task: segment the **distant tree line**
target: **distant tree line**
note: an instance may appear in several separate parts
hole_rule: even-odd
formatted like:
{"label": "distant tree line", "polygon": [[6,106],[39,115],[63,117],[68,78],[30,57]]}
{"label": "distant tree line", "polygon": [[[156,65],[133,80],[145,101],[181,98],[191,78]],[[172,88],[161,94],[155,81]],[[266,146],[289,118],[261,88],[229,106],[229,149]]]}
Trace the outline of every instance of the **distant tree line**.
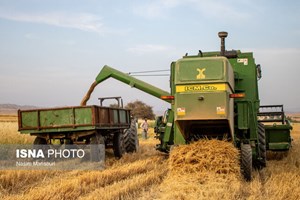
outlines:
{"label": "distant tree line", "polygon": [[[134,100],[136,101],[130,102],[127,104],[125,106],[126,109],[130,109],[131,110],[131,114],[135,117],[141,119],[145,119],[143,118],[151,119],[149,120],[155,119],[155,115],[154,115],[152,107],[143,102],[139,100]],[[110,107],[118,107],[118,105],[116,104],[111,104]]]}

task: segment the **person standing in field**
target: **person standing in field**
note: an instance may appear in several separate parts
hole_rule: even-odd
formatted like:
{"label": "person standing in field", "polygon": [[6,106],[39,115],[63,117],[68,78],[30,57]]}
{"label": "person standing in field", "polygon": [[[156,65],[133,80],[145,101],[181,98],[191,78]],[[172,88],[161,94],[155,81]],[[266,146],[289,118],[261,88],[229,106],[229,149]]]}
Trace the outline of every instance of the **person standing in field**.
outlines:
{"label": "person standing in field", "polygon": [[143,139],[147,139],[148,137],[147,138],[148,130],[148,125],[146,117],[145,120],[142,124],[141,127],[143,131],[142,134]]}

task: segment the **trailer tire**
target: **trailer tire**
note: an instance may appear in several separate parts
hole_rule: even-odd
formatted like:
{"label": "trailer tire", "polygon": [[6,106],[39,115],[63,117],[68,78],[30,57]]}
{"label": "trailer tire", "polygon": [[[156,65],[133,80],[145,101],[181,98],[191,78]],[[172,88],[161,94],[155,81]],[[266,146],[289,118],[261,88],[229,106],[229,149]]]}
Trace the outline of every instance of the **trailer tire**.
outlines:
{"label": "trailer tire", "polygon": [[97,133],[95,133],[90,139],[90,160],[93,162],[98,162],[105,161],[105,145],[104,138],[101,134]]}
{"label": "trailer tire", "polygon": [[125,130],[124,133],[124,147],[126,152],[128,153],[132,153],[138,151],[139,146],[139,142],[137,133],[136,124],[135,120],[133,120],[132,119],[130,128]]}
{"label": "trailer tire", "polygon": [[258,126],[258,134],[259,144],[258,146],[260,151],[260,155],[261,159],[259,160],[258,161],[259,168],[263,168],[266,167],[266,144],[265,129],[263,124],[261,123],[259,123]]}
{"label": "trailer tire", "polygon": [[125,151],[124,144],[124,140],[123,135],[121,131],[119,131],[115,133],[113,137],[113,146],[114,156],[117,158],[121,158],[123,154]]}
{"label": "trailer tire", "polygon": [[46,145],[47,144],[47,140],[45,138],[39,137],[37,136],[34,141],[33,144],[36,145]]}
{"label": "trailer tire", "polygon": [[33,149],[38,150],[42,150],[45,156],[46,155],[48,154],[48,150],[50,149],[50,145],[47,144],[47,140],[45,138],[41,137],[39,137],[37,136],[34,141],[33,144]]}
{"label": "trailer tire", "polygon": [[252,150],[250,144],[243,144],[242,142],[241,147],[241,172],[243,176],[246,181],[251,181],[252,177]]}

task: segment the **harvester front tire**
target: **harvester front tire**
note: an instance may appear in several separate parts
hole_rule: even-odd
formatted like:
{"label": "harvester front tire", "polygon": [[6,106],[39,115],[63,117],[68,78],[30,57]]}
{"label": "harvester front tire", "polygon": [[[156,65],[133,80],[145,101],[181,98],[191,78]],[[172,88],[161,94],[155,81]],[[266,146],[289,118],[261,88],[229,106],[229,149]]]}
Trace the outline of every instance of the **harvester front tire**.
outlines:
{"label": "harvester front tire", "polygon": [[124,140],[123,135],[121,131],[119,131],[115,133],[113,137],[113,146],[114,156],[117,158],[121,158],[123,154],[125,151],[124,144]]}
{"label": "harvester front tire", "polygon": [[251,181],[252,177],[252,150],[250,144],[243,144],[242,142],[241,147],[241,172],[243,176],[246,181]]}
{"label": "harvester front tire", "polygon": [[104,138],[101,134],[97,133],[95,133],[90,139],[90,159],[92,162],[96,162],[105,161],[105,143]]}
{"label": "harvester front tire", "polygon": [[259,144],[258,146],[260,151],[260,155],[261,159],[258,161],[259,167],[259,168],[263,168],[266,167],[266,144],[265,129],[263,124],[261,123],[259,123],[258,126],[258,134]]}
{"label": "harvester front tire", "polygon": [[124,147],[126,152],[128,153],[132,153],[138,151],[139,146],[139,142],[137,132],[135,120],[133,120],[132,119],[130,128],[125,130],[124,133]]}

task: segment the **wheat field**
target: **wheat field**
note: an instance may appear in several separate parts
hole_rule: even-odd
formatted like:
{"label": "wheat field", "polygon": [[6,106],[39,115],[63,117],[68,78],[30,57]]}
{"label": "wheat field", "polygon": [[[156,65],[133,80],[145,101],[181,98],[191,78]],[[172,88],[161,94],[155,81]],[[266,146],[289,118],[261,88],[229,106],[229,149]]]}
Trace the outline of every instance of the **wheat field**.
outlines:
{"label": "wheat field", "polygon": [[[107,152],[106,166],[104,170],[77,171],[31,170],[0,170],[0,199],[117,199],[216,199],[288,199],[295,200],[300,199],[300,124],[293,124],[292,136],[294,140],[292,148],[286,157],[281,154],[269,153],[267,167],[260,171],[254,171],[253,182],[246,182],[241,178],[239,170],[238,152],[231,144],[224,141],[201,141],[190,145],[180,146],[174,149],[169,156],[155,150],[154,146],[158,141],[153,138],[153,130],[150,130],[150,140],[140,140],[140,148],[137,153],[127,154],[117,161],[113,156],[111,151]],[[1,117],[0,122],[0,143],[32,143],[33,137],[25,135],[20,135],[17,130],[17,120],[12,117]]]}

